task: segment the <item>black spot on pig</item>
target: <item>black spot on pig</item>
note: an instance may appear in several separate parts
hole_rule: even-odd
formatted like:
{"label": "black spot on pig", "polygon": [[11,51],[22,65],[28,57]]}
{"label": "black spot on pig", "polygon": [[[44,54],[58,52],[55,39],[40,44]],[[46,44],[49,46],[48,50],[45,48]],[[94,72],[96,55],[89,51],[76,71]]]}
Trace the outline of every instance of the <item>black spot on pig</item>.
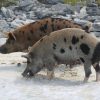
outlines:
{"label": "black spot on pig", "polygon": [[85,62],[85,61],[81,56],[80,59],[84,64]]}
{"label": "black spot on pig", "polygon": [[52,31],[56,31],[55,30],[54,24],[51,24],[52,30]]}
{"label": "black spot on pig", "polygon": [[63,24],[65,25],[66,23],[64,20]]}
{"label": "black spot on pig", "polygon": [[60,26],[57,26],[58,31],[60,28]]}
{"label": "black spot on pig", "polygon": [[40,34],[40,37],[42,37],[42,34]]}
{"label": "black spot on pig", "polygon": [[62,54],[66,52],[65,51],[62,47],[60,50],[60,54],[61,52]]}
{"label": "black spot on pig", "polygon": [[87,44],[83,43],[80,45],[80,47],[81,51],[86,55],[88,55],[90,50],[89,46]]}
{"label": "black spot on pig", "polygon": [[56,49],[56,45],[57,44],[53,43],[53,49]]}
{"label": "black spot on pig", "polygon": [[72,50],[72,46],[69,46],[69,49]]}
{"label": "black spot on pig", "polygon": [[93,65],[96,61],[100,61],[100,43],[98,43],[95,48],[94,51],[93,55],[91,61],[92,59],[92,63]]}
{"label": "black spot on pig", "polygon": [[33,34],[34,33],[33,30],[30,30],[30,33]]}
{"label": "black spot on pig", "polygon": [[81,38],[82,40],[84,36],[82,34]]}
{"label": "black spot on pig", "polygon": [[67,24],[65,28],[68,28]]}
{"label": "black spot on pig", "polygon": [[31,39],[30,37],[27,38],[29,42]]}
{"label": "black spot on pig", "polygon": [[66,43],[66,38],[64,38],[64,42]]}
{"label": "black spot on pig", "polygon": [[40,27],[40,31],[44,32],[45,33],[48,27],[48,26],[47,22],[46,24]]}
{"label": "black spot on pig", "polygon": [[24,33],[26,32],[22,31],[23,35],[24,35]]}
{"label": "black spot on pig", "polygon": [[53,23],[55,20],[54,18],[51,19]]}
{"label": "black spot on pig", "polygon": [[74,44],[74,45],[79,42],[79,38],[78,38],[75,36],[73,36],[72,39],[72,44]]}

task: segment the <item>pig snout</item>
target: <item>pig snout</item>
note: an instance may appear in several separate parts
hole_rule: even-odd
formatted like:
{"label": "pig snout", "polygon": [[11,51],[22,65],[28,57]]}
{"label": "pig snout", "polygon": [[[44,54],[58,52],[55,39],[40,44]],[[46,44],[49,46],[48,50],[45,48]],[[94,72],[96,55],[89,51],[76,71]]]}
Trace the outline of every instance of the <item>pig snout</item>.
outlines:
{"label": "pig snout", "polygon": [[7,48],[3,47],[0,47],[0,53],[4,53],[3,54],[7,53]]}
{"label": "pig snout", "polygon": [[22,74],[23,77],[30,77],[34,76],[34,75],[31,70],[30,70],[26,68],[24,72]]}

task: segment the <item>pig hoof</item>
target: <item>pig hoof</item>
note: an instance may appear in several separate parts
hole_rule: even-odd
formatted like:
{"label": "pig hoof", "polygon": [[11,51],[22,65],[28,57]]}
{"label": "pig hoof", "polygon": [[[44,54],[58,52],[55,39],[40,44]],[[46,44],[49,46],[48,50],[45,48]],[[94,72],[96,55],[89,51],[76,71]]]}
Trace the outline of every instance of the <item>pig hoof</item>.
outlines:
{"label": "pig hoof", "polygon": [[54,71],[47,71],[47,76],[48,80],[50,80],[54,78]]}
{"label": "pig hoof", "polygon": [[83,83],[87,83],[88,82],[88,78],[84,78]]}
{"label": "pig hoof", "polygon": [[54,78],[53,77],[49,77],[46,79],[50,80]]}
{"label": "pig hoof", "polygon": [[50,80],[54,78],[54,75],[50,75],[52,76],[47,76],[47,79]]}
{"label": "pig hoof", "polygon": [[29,78],[30,77],[34,76],[34,74],[30,71],[26,72],[28,73],[22,73],[22,76],[25,77]]}

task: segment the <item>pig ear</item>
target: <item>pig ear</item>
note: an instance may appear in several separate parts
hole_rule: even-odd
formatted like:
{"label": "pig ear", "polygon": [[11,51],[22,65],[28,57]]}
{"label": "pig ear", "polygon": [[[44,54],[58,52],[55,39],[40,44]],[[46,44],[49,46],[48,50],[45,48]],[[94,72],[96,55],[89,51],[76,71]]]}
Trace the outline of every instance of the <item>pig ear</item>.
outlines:
{"label": "pig ear", "polygon": [[85,32],[89,33],[89,27],[88,26],[84,26],[83,28],[85,31]]}
{"label": "pig ear", "polygon": [[84,26],[83,24],[83,28],[88,34],[90,32],[92,27],[92,23],[91,22],[87,22]]}
{"label": "pig ear", "polygon": [[32,61],[32,59],[27,55],[24,55],[20,56],[26,58],[28,63],[31,63]]}
{"label": "pig ear", "polygon": [[16,40],[16,38],[14,34],[10,32],[9,34],[8,32],[8,37],[13,40]]}

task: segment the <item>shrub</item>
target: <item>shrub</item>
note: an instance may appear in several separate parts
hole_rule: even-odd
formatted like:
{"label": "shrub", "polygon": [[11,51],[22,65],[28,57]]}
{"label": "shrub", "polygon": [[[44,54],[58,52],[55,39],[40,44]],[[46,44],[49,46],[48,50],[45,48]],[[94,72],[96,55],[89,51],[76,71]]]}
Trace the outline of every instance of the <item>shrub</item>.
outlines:
{"label": "shrub", "polygon": [[74,5],[81,0],[64,0],[64,3],[69,4],[70,2],[73,6]]}
{"label": "shrub", "polygon": [[96,1],[100,7],[100,0],[96,0]]}
{"label": "shrub", "polygon": [[0,7],[5,6],[5,7],[9,6],[13,4],[16,4],[18,0],[0,0]]}

